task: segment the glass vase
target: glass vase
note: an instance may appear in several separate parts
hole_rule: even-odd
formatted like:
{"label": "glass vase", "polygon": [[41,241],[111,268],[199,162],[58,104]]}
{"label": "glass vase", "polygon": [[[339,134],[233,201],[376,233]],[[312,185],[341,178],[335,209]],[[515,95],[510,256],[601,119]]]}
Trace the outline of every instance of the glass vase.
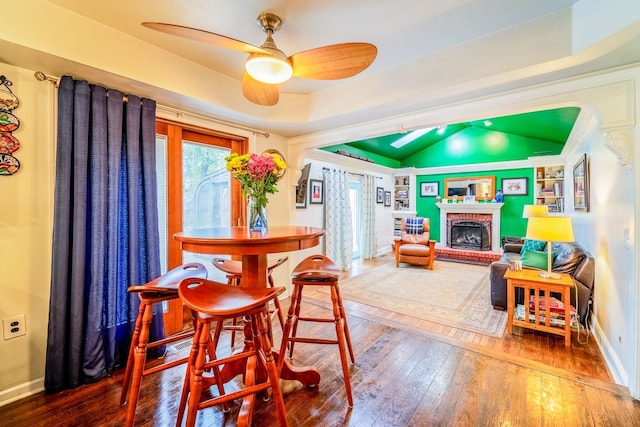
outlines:
{"label": "glass vase", "polygon": [[249,196],[248,201],[248,222],[249,230],[252,231],[267,232],[267,214],[266,205],[259,204],[255,198]]}

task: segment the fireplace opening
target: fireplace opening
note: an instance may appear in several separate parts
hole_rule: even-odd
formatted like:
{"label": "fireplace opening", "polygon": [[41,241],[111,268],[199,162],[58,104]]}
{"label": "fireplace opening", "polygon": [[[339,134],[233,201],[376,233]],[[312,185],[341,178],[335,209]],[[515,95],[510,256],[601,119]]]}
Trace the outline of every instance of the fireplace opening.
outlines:
{"label": "fireplace opening", "polygon": [[490,250],[489,233],[482,223],[474,221],[461,221],[451,225],[450,242],[450,247],[452,248],[474,250],[481,251]]}

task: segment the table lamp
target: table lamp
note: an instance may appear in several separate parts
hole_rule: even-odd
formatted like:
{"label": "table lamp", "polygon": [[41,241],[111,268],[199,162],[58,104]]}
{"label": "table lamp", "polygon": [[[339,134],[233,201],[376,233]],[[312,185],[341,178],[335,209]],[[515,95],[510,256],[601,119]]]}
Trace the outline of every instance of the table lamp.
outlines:
{"label": "table lamp", "polygon": [[551,271],[552,265],[552,242],[571,242],[575,241],[572,226],[572,222],[570,217],[554,216],[533,216],[528,219],[526,234],[527,239],[547,241],[547,254],[548,252],[547,271],[538,273],[540,277],[550,279],[559,279],[560,275]]}
{"label": "table lamp", "polygon": [[543,216],[548,216],[548,205],[524,205],[523,213],[522,217],[527,218]]}

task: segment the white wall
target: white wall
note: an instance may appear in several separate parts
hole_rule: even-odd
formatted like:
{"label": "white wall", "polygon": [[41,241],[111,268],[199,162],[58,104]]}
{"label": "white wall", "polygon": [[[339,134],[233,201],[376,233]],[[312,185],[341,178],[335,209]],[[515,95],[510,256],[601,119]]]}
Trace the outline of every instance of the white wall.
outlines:
{"label": "white wall", "polygon": [[575,164],[585,152],[588,156],[590,175],[590,213],[574,212],[572,216],[576,240],[584,244],[596,257],[596,272],[593,309],[595,334],[593,338],[597,339],[617,383],[629,384],[634,371],[634,352],[633,343],[637,341],[638,328],[634,314],[636,301],[632,297],[638,293],[635,251],[631,234],[634,222],[634,205],[630,202],[637,193],[634,177],[635,173],[631,165],[620,166],[618,157],[606,147],[606,135],[595,116],[590,123],[589,130],[573,155],[568,158],[565,170],[572,171]]}
{"label": "white wall", "polygon": [[53,182],[54,162],[52,114],[53,90],[52,84],[35,81],[32,71],[3,65],[1,73],[14,84],[10,87],[20,101],[20,106],[11,112],[20,120],[20,126],[13,134],[20,142],[20,149],[13,154],[21,163],[20,171],[10,176],[0,176],[0,196],[2,200],[0,212],[0,319],[26,314],[26,335],[8,340],[0,339],[0,403],[42,389],[48,320],[53,209]]}

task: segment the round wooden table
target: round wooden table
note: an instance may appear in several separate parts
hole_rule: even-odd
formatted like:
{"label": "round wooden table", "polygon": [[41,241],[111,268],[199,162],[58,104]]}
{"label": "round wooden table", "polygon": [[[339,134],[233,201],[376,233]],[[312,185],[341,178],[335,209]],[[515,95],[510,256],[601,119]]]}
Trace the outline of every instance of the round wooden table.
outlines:
{"label": "round wooden table", "polygon": [[247,227],[229,227],[198,229],[174,234],[174,239],[180,242],[182,250],[196,253],[241,256],[243,269],[242,274],[242,286],[253,287],[267,287],[267,255],[272,253],[289,252],[305,249],[318,245],[320,238],[324,233],[324,229],[312,227],[286,226],[271,226],[266,233],[256,232],[250,232]]}
{"label": "round wooden table", "polygon": [[[242,274],[241,286],[252,287],[267,287],[267,255],[272,253],[289,252],[310,248],[318,245],[324,230],[320,228],[292,226],[270,226],[267,232],[250,232],[247,227],[232,227],[200,229],[181,232],[174,234],[174,239],[180,242],[182,250],[196,253],[241,256],[243,269]],[[283,360],[280,375],[282,379],[299,381],[306,386],[316,386],[320,380],[320,375],[316,367],[293,367],[287,360]],[[222,374],[223,382],[227,382],[236,376],[244,373],[245,365],[225,365]],[[252,338],[245,336],[245,345],[252,345]],[[251,330],[245,327],[245,335]],[[275,357],[280,356],[274,351]]]}

